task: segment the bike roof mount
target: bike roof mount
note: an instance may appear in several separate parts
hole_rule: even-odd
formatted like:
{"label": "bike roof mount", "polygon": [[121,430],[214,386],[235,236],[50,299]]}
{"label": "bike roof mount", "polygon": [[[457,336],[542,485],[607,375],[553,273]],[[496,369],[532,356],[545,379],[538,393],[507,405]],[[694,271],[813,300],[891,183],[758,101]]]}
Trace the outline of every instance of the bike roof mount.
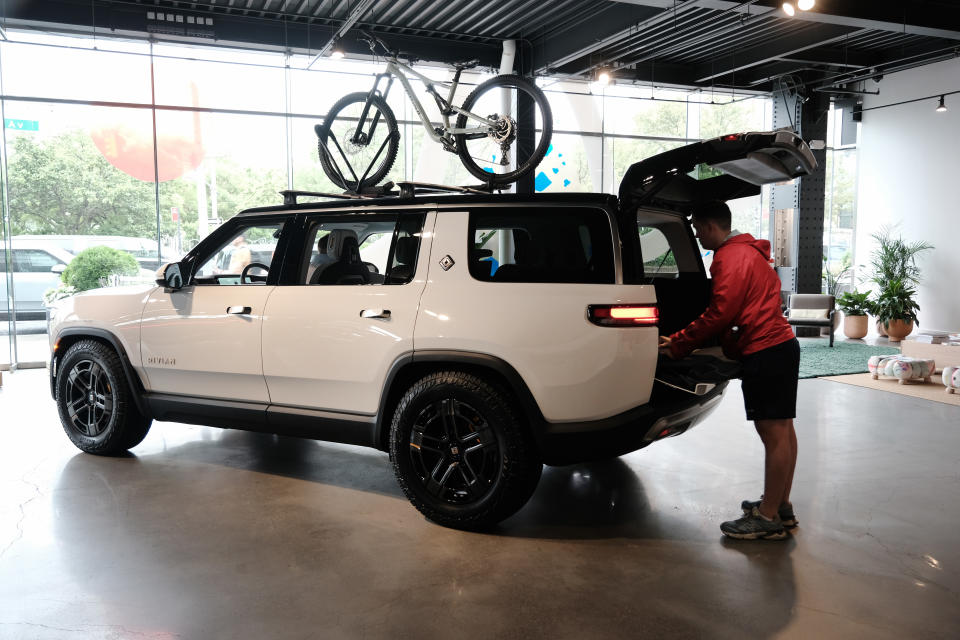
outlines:
{"label": "bike roof mount", "polygon": [[[445,193],[454,193],[483,195],[493,193],[497,188],[489,184],[466,186],[449,185],[412,181],[403,181],[396,183],[390,182],[374,187],[366,187],[359,192],[347,191],[340,193],[321,192],[298,190],[284,190],[279,192],[283,197],[283,205],[288,206],[298,205],[298,198],[305,197],[352,200],[358,200],[387,197],[397,197],[403,199],[412,198],[418,195]],[[395,185],[400,190],[395,190]]]}

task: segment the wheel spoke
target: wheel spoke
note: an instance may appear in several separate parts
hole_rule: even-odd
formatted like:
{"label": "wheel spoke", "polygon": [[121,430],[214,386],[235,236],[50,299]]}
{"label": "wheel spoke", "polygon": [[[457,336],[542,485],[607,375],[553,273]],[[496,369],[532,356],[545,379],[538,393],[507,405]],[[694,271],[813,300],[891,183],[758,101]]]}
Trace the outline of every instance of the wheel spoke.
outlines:
{"label": "wheel spoke", "polygon": [[[465,467],[468,465],[461,465],[459,468],[460,473],[464,480],[466,489],[470,494],[472,498],[477,499],[481,498],[485,492],[480,479],[474,474],[472,479],[469,477]],[[471,468],[470,473],[473,473]]]}
{"label": "wheel spoke", "polygon": [[456,408],[456,401],[450,397],[442,401],[440,411],[443,422],[443,428],[447,438],[451,441],[455,441],[456,437],[456,419],[457,415]]}
{"label": "wheel spoke", "polygon": [[87,416],[87,427],[86,431],[87,435],[92,436],[96,436],[96,425],[94,407],[89,405]]}
{"label": "wheel spoke", "polygon": [[79,366],[75,366],[70,372],[68,379],[68,384],[73,387],[81,390],[82,391],[87,390],[80,376],[80,371]]}

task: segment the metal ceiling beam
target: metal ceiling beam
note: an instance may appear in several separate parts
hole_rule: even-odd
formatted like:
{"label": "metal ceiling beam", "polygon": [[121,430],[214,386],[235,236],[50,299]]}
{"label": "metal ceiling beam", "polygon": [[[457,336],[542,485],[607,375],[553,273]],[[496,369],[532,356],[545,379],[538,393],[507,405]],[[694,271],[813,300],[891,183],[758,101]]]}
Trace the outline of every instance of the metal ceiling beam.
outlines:
{"label": "metal ceiling beam", "polygon": [[[572,62],[589,56],[620,41],[646,29],[658,26],[672,18],[672,12],[668,13],[658,9],[633,7],[611,3],[609,8],[591,16],[578,25],[576,29],[570,29],[553,32],[534,43],[535,69],[536,74],[543,74],[552,69],[558,69]],[[688,0],[682,4],[686,7],[701,0]]]}
{"label": "metal ceiling beam", "polygon": [[323,46],[315,57],[311,61],[306,68],[309,69],[320,59],[325,56],[339,38],[340,38],[363,16],[376,0],[360,0],[359,4],[353,10],[348,17],[327,42]]}
{"label": "metal ceiling beam", "polygon": [[[885,3],[874,0],[845,0],[830,4],[845,14],[827,13],[827,9],[819,6],[810,11],[800,11],[791,19],[780,13],[783,19],[867,29],[960,40],[960,6],[956,5],[947,8],[941,3],[932,3],[915,0]],[[766,9],[776,11],[780,1],[763,0],[750,9],[744,8],[744,2],[733,0],[702,0],[700,6],[720,11],[734,11],[738,13],[746,13]],[[662,9],[672,7],[674,0],[610,0],[617,2]]]}
{"label": "metal ceiling beam", "polygon": [[703,83],[788,56],[843,40],[848,37],[859,35],[865,31],[857,31],[843,25],[820,25],[816,28],[803,31],[778,39],[773,42],[751,48],[699,66],[696,74],[696,82]]}

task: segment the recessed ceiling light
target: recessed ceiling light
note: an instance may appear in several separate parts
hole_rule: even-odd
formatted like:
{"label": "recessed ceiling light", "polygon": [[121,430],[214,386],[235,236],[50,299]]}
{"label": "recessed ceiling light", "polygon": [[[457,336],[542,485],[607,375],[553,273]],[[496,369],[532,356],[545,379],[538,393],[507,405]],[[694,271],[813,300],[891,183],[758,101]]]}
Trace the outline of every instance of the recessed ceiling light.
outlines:
{"label": "recessed ceiling light", "polygon": [[605,68],[598,69],[596,76],[596,81],[603,85],[608,85],[611,80],[611,75],[609,70]]}
{"label": "recessed ceiling light", "polygon": [[791,17],[795,15],[795,8],[791,2],[783,2],[782,8],[785,14]]}
{"label": "recessed ceiling light", "polygon": [[813,8],[815,4],[815,0],[798,0],[797,7],[801,10],[805,11],[809,10]]}

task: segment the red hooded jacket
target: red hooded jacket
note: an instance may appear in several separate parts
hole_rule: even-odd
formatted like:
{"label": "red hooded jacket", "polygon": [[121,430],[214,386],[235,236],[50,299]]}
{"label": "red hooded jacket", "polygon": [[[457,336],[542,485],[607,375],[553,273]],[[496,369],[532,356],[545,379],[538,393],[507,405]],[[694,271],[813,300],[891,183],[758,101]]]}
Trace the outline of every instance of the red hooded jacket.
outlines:
{"label": "red hooded jacket", "polygon": [[721,334],[728,339],[732,327],[739,327],[734,348],[725,338],[724,350],[731,357],[744,356],[782,343],[795,337],[781,310],[780,293],[781,285],[779,277],[769,263],[771,243],[763,239],[755,239],[751,234],[738,234],[726,240],[716,251],[710,270],[713,282],[710,302],[703,314],[684,329],[671,335],[671,352],[675,358],[683,357],[713,337]]}

